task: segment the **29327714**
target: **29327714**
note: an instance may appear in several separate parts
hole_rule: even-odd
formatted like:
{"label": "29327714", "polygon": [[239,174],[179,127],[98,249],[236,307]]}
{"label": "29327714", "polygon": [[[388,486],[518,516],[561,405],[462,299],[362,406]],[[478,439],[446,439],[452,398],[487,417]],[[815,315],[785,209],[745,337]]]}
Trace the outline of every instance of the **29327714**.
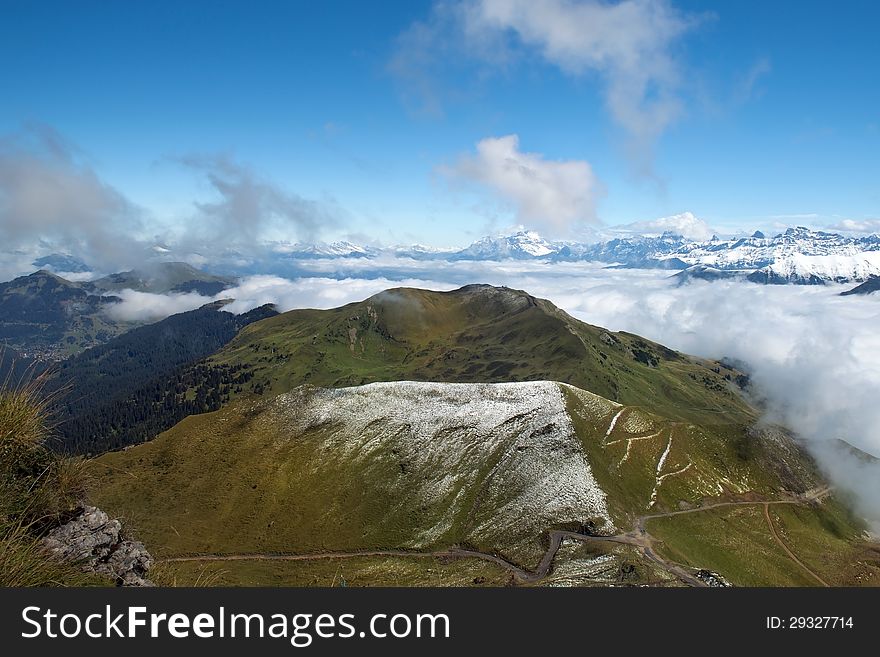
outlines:
{"label": "29327714", "polygon": [[766,617],[766,629],[854,629],[854,621],[852,616],[817,616],[792,616],[788,617],[770,616]]}

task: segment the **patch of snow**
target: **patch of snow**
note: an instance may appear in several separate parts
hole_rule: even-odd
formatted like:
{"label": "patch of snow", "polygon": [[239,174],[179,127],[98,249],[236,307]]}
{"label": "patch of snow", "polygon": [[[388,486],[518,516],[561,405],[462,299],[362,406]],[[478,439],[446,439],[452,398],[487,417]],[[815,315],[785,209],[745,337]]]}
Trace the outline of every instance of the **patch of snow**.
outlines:
{"label": "patch of snow", "polygon": [[669,440],[665,450],[662,454],[657,464],[655,476],[655,482],[648,507],[650,509],[656,504],[658,489],[661,481],[661,477],[660,475],[671,450],[673,439],[673,431],[670,431]]}
{"label": "patch of snow", "polygon": [[625,409],[621,408],[613,417],[606,431],[605,436],[606,440],[609,436],[610,437],[621,415]]}
{"label": "patch of snow", "polygon": [[[413,547],[428,545],[442,537],[461,514],[472,516],[469,534],[501,545],[513,535],[533,541],[550,525],[596,519],[607,528],[611,523],[605,493],[596,482],[568,413],[560,385],[550,381],[488,384],[456,384],[401,381],[337,389],[303,387],[275,399],[273,407],[292,438],[319,427],[323,436],[320,451],[328,459],[373,462],[384,459],[400,460],[413,475],[408,485],[417,487],[416,499],[401,500],[401,504],[418,506],[445,505],[444,514],[430,514],[439,519],[434,526],[419,528],[411,543]],[[468,510],[464,500],[478,498],[476,507]],[[496,463],[488,475],[479,474],[484,466]],[[313,464],[320,473],[324,458]]]}

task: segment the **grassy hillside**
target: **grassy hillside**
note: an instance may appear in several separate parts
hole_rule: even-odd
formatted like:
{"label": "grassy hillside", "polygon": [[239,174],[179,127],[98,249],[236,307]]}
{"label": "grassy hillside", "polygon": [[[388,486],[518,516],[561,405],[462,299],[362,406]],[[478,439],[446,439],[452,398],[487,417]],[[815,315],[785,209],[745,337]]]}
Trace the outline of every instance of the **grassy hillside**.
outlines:
{"label": "grassy hillside", "polygon": [[[768,507],[766,516],[763,504],[714,509],[699,513],[651,520],[647,524],[648,530],[661,541],[658,547],[659,551],[678,562],[721,572],[736,586],[816,586],[825,583],[831,586],[880,585],[880,548],[864,541],[861,534],[861,522],[837,502],[830,500],[818,506],[776,505]],[[794,564],[779,541],[794,552],[807,568]],[[779,539],[770,530],[770,522]]]}
{"label": "grassy hillside", "polygon": [[733,385],[740,373],[719,363],[686,356],[630,333],[613,333],[576,320],[550,303],[516,290],[486,286],[469,286],[448,293],[411,289],[394,289],[334,310],[295,310],[249,326],[208,362],[215,365],[246,367],[254,374],[248,391],[274,395],[304,383],[330,387],[399,380],[458,382],[488,382],[554,380],[565,382],[626,405],[638,405],[676,420],[715,424],[750,423],[756,416]]}
{"label": "grassy hillside", "polygon": [[[665,557],[694,569],[711,568],[736,583],[806,583],[796,563],[759,548],[773,536],[721,527],[717,536],[675,529],[714,519],[706,504],[771,500],[810,510],[788,518],[789,541],[811,564],[829,555],[838,563],[848,563],[860,546],[861,527],[829,502],[809,502],[796,496],[821,484],[809,458],[784,433],[756,433],[734,426],[699,425],[657,415],[640,407],[624,406],[568,385],[538,383],[489,387],[424,384],[382,384],[343,390],[324,390],[307,386],[266,401],[239,400],[217,412],[189,418],[151,442],[121,452],[107,453],[92,463],[98,505],[127,519],[159,559],[202,555],[245,555],[237,560],[166,563],[183,584],[208,569],[223,583],[327,583],[331,572],[362,583],[433,583],[440,572],[452,584],[498,582],[497,563],[450,558],[448,550],[466,549],[503,559],[519,569],[535,572],[548,548],[552,530],[625,535],[644,521],[656,535]],[[564,539],[548,573],[535,583],[677,583],[676,576],[646,557],[636,543],[625,545]],[[246,555],[305,555],[302,561],[265,560]],[[380,575],[374,566],[379,559],[392,568]],[[402,551],[406,554],[364,555],[364,551]],[[714,558],[715,545],[724,545],[724,559]]]}

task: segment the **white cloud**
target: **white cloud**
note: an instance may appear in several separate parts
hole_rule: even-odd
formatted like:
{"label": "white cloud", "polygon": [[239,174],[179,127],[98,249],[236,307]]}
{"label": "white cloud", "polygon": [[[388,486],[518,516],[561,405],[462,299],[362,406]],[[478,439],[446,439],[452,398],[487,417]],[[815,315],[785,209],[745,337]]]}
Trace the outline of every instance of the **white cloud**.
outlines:
{"label": "white cloud", "polygon": [[210,297],[192,293],[175,293],[161,294],[136,291],[128,289],[112,293],[121,299],[120,303],[110,306],[107,311],[110,316],[121,321],[154,322],[174,314],[193,310],[217,300],[230,299],[235,301],[224,306],[224,311],[240,314],[266,304],[275,304],[281,312],[299,308],[327,309],[358,301],[392,287],[419,287],[441,290],[453,289],[459,286],[453,283],[444,283],[416,277],[391,280],[385,277],[367,278],[339,278],[324,277],[319,274],[313,277],[289,279],[271,275],[257,275],[244,278],[235,286]]}
{"label": "white cloud", "polygon": [[761,95],[761,90],[758,86],[760,80],[771,73],[772,67],[770,60],[765,57],[758,58],[739,82],[735,89],[733,99],[735,103],[743,103],[747,102],[757,95]]}
{"label": "white cloud", "polygon": [[292,280],[274,276],[254,276],[243,280],[239,286],[225,291],[217,296],[237,299],[223,309],[239,314],[268,303],[275,303],[282,312],[298,308],[311,308],[324,309],[333,308],[366,298],[392,287],[427,287],[438,290],[455,289],[456,284],[440,283],[417,278],[407,278],[400,280],[391,280],[387,278],[357,279],[352,278],[336,279],[327,277],[301,278]]}
{"label": "white cloud", "polygon": [[830,227],[829,230],[851,233],[860,233],[865,234],[880,233],[880,219],[867,219],[859,220],[845,219]]}
{"label": "white cloud", "polygon": [[466,14],[470,33],[486,30],[512,30],[525,44],[536,47],[546,60],[575,75],[597,70],[606,77],[607,102],[616,120],[636,138],[652,139],[662,132],[680,113],[681,107],[675,92],[680,78],[671,51],[671,45],[694,24],[663,0],[626,0],[617,4],[594,0],[575,2],[568,0],[478,0],[469,4]]}
{"label": "white cloud", "polygon": [[518,52],[537,53],[540,58],[572,76],[598,74],[603,82],[605,101],[614,120],[629,134],[634,151],[644,161],[652,143],[682,112],[680,66],[675,57],[675,48],[682,36],[696,25],[701,18],[678,11],[667,0],[624,0],[616,3],[599,0],[463,0],[457,3],[436,2],[431,16],[425,21],[416,22],[401,35],[391,68],[435,113],[439,111],[439,95],[434,82],[440,68],[453,66],[456,59],[452,44],[459,43],[459,55],[492,68],[506,68],[518,59]]}
{"label": "white cloud", "polygon": [[695,240],[709,240],[717,232],[703,220],[698,218],[691,211],[647,221],[636,222],[621,226],[615,226],[613,230],[622,230],[639,234],[651,235],[655,234],[659,235],[667,231]]}
{"label": "white cloud", "polygon": [[513,207],[518,222],[551,235],[566,234],[579,224],[596,221],[596,200],[603,191],[588,162],[580,160],[547,160],[540,153],[520,152],[518,135],[509,135],[504,137],[483,139],[476,145],[476,154],[463,155],[454,166],[439,167],[439,171],[451,179],[476,183],[488,190],[504,203]]}
{"label": "white cloud", "polygon": [[107,307],[107,312],[110,317],[119,321],[155,322],[171,315],[195,309],[211,301],[210,298],[202,296],[197,293],[164,294],[150,293],[127,289],[118,292],[114,292],[112,296],[120,297],[121,302]]}
{"label": "white cloud", "polygon": [[277,184],[260,176],[249,167],[223,155],[187,155],[176,160],[203,175],[215,196],[214,201],[195,202],[196,214],[184,228],[178,242],[200,248],[234,248],[251,250],[258,246],[259,241],[278,234],[303,240],[313,239],[321,230],[338,225],[341,211],[330,202],[307,199],[284,189]]}
{"label": "white cloud", "polygon": [[50,127],[41,125],[32,125],[17,133],[0,137],[0,240],[5,248],[28,249],[41,242],[47,249],[61,243],[65,250],[74,251],[92,264],[109,268],[127,264],[141,257],[144,248],[134,239],[141,227],[141,212],[120,193],[101,179],[81,152]]}

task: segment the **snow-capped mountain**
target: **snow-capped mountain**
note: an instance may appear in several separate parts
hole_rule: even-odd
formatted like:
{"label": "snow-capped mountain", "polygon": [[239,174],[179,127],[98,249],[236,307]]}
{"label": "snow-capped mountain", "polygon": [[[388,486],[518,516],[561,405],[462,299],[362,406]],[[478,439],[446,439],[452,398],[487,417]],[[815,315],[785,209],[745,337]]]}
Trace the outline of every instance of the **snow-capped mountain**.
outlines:
{"label": "snow-capped mountain", "polygon": [[[679,281],[738,278],[764,284],[789,284],[860,283],[880,274],[880,235],[854,236],[797,227],[769,237],[758,231],[747,237],[721,238],[713,234],[710,239],[697,240],[670,230],[661,233],[631,234],[633,225],[592,230],[587,241],[548,240],[531,230],[519,230],[511,234],[487,236],[461,249],[432,247],[418,244],[406,246],[382,247],[359,245],[349,241],[310,244],[278,242],[270,247],[280,271],[287,271],[299,261],[319,260],[376,260],[376,267],[395,268],[394,261],[410,260],[451,262],[470,261],[596,262],[615,268],[662,269],[680,271]],[[678,223],[694,232],[706,225],[691,215],[677,215],[657,222],[654,229]]]}
{"label": "snow-capped mountain", "polygon": [[658,236],[618,237],[590,244],[574,242],[551,242],[530,231],[521,231],[510,236],[483,238],[464,249],[446,257],[451,260],[482,260],[535,259],[551,261],[593,261],[625,268],[657,268],[675,270],[688,270],[680,280],[742,277],[754,282],[774,284],[822,284],[828,282],[860,282],[880,274],[880,236],[854,237],[796,227],[769,238],[757,230],[751,237],[723,239],[713,235],[709,240],[695,241],[669,231]]}
{"label": "snow-capped mountain", "polygon": [[415,244],[411,245],[399,245],[391,248],[392,255],[402,258],[408,258],[416,260],[426,260],[443,259],[458,251],[454,248],[441,248],[428,246],[421,244]]}
{"label": "snow-capped mountain", "polygon": [[854,254],[811,255],[796,254],[783,258],[750,274],[748,278],[753,282],[780,284],[790,283],[807,284],[823,284],[830,281],[844,283],[865,281],[877,275],[880,270],[880,250]]}
{"label": "snow-capped mountain", "polygon": [[667,232],[658,237],[648,236],[638,236],[612,239],[591,244],[562,243],[552,256],[553,261],[591,261],[607,263],[629,268],[645,268],[684,269],[689,265],[676,256],[689,242],[683,236]]}
{"label": "snow-capped mountain", "polygon": [[880,273],[880,236],[852,237],[800,227],[790,229],[769,239],[759,232],[748,238],[685,243],[675,253],[657,254],[660,259],[671,257],[693,266],[728,272],[741,272],[754,282],[778,284],[788,283],[807,284],[821,284],[827,282],[860,282]]}
{"label": "snow-capped mountain", "polygon": [[328,243],[321,242],[313,244],[296,243],[291,245],[287,244],[278,244],[274,250],[293,258],[305,259],[314,258],[366,258],[373,257],[379,254],[380,250],[373,247],[358,245],[348,241],[336,241]]}
{"label": "snow-capped mountain", "polygon": [[751,237],[732,240],[715,240],[707,242],[690,242],[683,245],[676,255],[690,264],[703,264],[722,269],[758,269],[798,256],[856,256],[865,252],[880,250],[880,237],[876,236],[857,238],[800,227],[787,229],[785,232],[768,239],[758,232]]}
{"label": "snow-capped mountain", "polygon": [[485,237],[475,242],[468,247],[450,255],[449,260],[494,260],[543,258],[553,255],[559,250],[560,246],[546,240],[534,231],[527,231],[523,230],[508,236],[496,237]]}

